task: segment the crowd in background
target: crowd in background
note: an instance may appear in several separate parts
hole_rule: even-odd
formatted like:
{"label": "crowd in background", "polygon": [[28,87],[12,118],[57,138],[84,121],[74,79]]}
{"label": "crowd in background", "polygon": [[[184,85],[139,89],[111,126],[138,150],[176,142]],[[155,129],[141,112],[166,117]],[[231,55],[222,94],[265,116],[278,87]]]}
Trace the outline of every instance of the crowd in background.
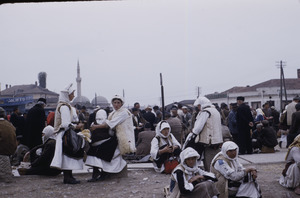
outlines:
{"label": "crowd in background", "polygon": [[[300,134],[300,98],[296,97],[287,105],[283,111],[279,112],[267,102],[260,107],[255,109],[249,107],[245,102],[245,98],[241,96],[237,98],[237,102],[228,105],[225,103],[208,105],[199,101],[192,106],[185,106],[179,103],[174,103],[169,110],[156,106],[147,106],[143,110],[137,101],[130,110],[123,111],[124,100],[119,96],[112,99],[113,109],[108,107],[102,108],[98,106],[90,112],[83,106],[70,107],[71,97],[61,104],[66,106],[64,112],[75,110],[72,120],[76,121],[73,125],[77,132],[86,129],[96,129],[95,125],[100,118],[100,112],[106,112],[101,122],[97,127],[107,129],[107,133],[119,126],[125,119],[119,117],[117,113],[129,119],[134,133],[134,139],[136,150],[122,153],[124,158],[143,162],[151,160],[155,162],[154,166],[158,172],[163,172],[163,157],[165,153],[174,153],[179,158],[180,152],[185,150],[190,142],[195,139],[211,121],[216,128],[216,121],[210,118],[219,119],[222,140],[219,144],[205,143],[209,145],[217,145],[216,151],[205,166],[205,171],[209,171],[211,162],[216,163],[212,159],[219,152],[223,142],[231,142],[222,155],[227,156],[227,151],[238,151],[234,157],[228,159],[235,159],[237,155],[260,153],[269,153],[276,152],[275,146],[279,144],[280,149],[283,145],[288,149],[290,145],[299,147],[300,145],[293,141],[300,141],[294,138]],[[40,98],[35,106],[26,113],[21,113],[16,107],[11,115],[5,115],[1,107],[2,120],[8,120],[14,127],[13,131],[15,135],[16,145],[7,145],[12,147],[16,147],[14,152],[0,153],[0,155],[9,156],[10,165],[18,166],[23,162],[31,162],[31,168],[22,173],[22,168],[19,174],[33,174],[56,175],[62,171],[50,165],[57,151],[57,145],[54,132],[56,115],[62,123],[63,112],[49,112],[46,117],[45,112],[46,99]],[[188,158],[198,159],[209,158],[204,155],[208,147],[195,147],[191,155],[181,156],[184,161]],[[73,176],[71,172],[64,171],[65,176],[64,183],[74,184],[79,183]],[[97,168],[103,169],[104,165],[100,167],[90,162],[94,168],[93,176],[91,182],[99,180],[101,175]],[[90,156],[97,157],[97,145],[92,137],[92,144],[84,151],[89,154],[88,148],[96,149]],[[113,149],[110,160],[114,159],[113,155],[120,151]],[[204,115],[205,119],[198,131],[200,121]],[[212,197],[218,194],[212,188]],[[115,101],[120,102],[120,107],[116,107]],[[69,91],[66,98],[75,93]],[[113,141],[111,134],[106,140]],[[103,138],[98,140],[102,146]],[[123,137],[116,137],[119,142]],[[216,117],[214,109],[219,113]],[[296,187],[300,185],[296,183],[292,187]],[[105,160],[101,162],[96,163],[108,163]],[[110,118],[111,113],[116,116]],[[295,158],[290,161],[295,163]],[[220,167],[215,166],[215,171]],[[160,147],[161,141],[164,147]],[[119,159],[120,163],[126,163]],[[299,176],[299,170],[295,175]],[[213,107],[213,111],[208,109]]]}

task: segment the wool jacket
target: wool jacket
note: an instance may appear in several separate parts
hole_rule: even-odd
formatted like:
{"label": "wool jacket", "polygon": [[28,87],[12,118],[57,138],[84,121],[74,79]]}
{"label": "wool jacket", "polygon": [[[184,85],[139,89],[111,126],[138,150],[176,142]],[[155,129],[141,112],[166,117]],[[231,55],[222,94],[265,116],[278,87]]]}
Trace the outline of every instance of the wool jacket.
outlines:
{"label": "wool jacket", "polygon": [[134,128],[133,127],[132,115],[126,108],[122,107],[118,110],[114,111],[108,116],[108,120],[105,121],[106,123],[111,129],[116,131],[116,135],[118,139],[119,147],[120,151],[122,155],[128,153],[133,153],[136,151],[135,144]]}
{"label": "wool jacket", "polygon": [[5,120],[0,118],[0,155],[12,155],[14,154],[17,147],[16,135],[15,131],[16,131],[15,127],[9,122]]}
{"label": "wool jacket", "polygon": [[[222,132],[221,121],[220,113],[214,108],[212,107],[207,107],[201,111],[197,117],[197,121],[201,116],[201,113],[209,113],[209,115],[205,124],[202,130],[198,130],[199,138],[200,139],[196,138],[196,141],[209,145],[212,144],[218,144],[223,142]],[[194,134],[196,132],[195,127],[193,130]],[[196,123],[195,126],[196,128]]]}

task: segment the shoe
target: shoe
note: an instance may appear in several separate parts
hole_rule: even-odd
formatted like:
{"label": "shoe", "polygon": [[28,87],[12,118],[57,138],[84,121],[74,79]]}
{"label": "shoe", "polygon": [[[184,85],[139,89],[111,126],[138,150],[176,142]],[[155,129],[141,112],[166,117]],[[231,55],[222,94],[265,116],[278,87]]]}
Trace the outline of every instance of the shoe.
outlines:
{"label": "shoe", "polygon": [[294,191],[296,193],[294,194],[300,195],[300,186],[299,186],[297,187],[296,187]]}
{"label": "shoe", "polygon": [[26,175],[26,173],[28,169],[24,168],[21,168],[17,169],[17,170],[20,175]]}
{"label": "shoe", "polygon": [[70,178],[68,179],[64,179],[63,182],[65,184],[79,184],[80,182],[81,181],[74,179],[76,178]]}
{"label": "shoe", "polygon": [[86,181],[89,182],[94,182],[101,181],[105,180],[105,177],[100,175],[96,178],[92,178]]}
{"label": "shoe", "polygon": [[94,182],[106,180],[104,179],[107,177],[107,173],[103,172],[101,174],[95,177],[93,177],[90,179],[86,181],[90,182]]}

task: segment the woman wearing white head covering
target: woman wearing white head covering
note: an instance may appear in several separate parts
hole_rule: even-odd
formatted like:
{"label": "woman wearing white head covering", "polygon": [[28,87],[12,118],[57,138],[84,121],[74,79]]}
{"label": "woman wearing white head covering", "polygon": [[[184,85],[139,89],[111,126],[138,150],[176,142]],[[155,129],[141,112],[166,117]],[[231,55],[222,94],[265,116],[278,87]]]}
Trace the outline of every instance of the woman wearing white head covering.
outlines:
{"label": "woman wearing white head covering", "polygon": [[50,164],[52,160],[54,155],[56,142],[54,134],[54,129],[53,127],[49,125],[49,126],[45,127],[42,132],[43,136],[42,135],[43,144],[35,147],[29,151],[26,155],[30,155],[30,159],[31,165],[30,169],[27,170],[22,173],[21,171],[21,174],[32,175],[42,175],[55,176],[61,173],[61,170],[59,170],[55,168],[50,168]]}
{"label": "woman wearing white head covering", "polygon": [[185,142],[183,148],[190,147],[194,148],[199,154],[203,158],[204,168],[207,171],[209,171],[211,161],[215,155],[219,152],[221,143],[223,142],[223,138],[221,120],[221,116],[219,112],[215,107],[210,101],[210,100],[205,97],[200,97],[196,99],[194,104],[200,111],[197,116],[194,126],[191,133],[187,137]]}
{"label": "woman wearing white head covering", "polygon": [[[103,121],[102,120],[102,124],[94,125],[91,126],[91,130],[93,131],[97,129],[104,129],[102,128],[110,129],[111,134],[113,137],[117,136],[117,146],[114,152],[113,159],[109,162],[103,160],[99,160],[92,162],[89,159],[88,164],[101,168],[102,170],[101,174],[103,173],[106,175],[107,172],[112,173],[116,173],[120,172],[125,168],[127,163],[123,160],[122,155],[136,152],[135,151],[135,143],[133,123],[132,119],[132,115],[124,106],[124,99],[120,96],[116,95],[112,98],[111,102],[113,106],[114,111],[109,114],[108,118]],[[98,171],[98,175],[94,175],[91,181],[98,180],[103,178]]]}
{"label": "woman wearing white head covering", "polygon": [[[122,157],[118,148],[118,142],[115,134],[109,134],[109,128],[98,128],[92,132],[92,141],[90,145],[91,146],[87,154],[87,158],[85,164],[93,167],[93,173],[92,178],[87,181],[90,182],[94,182],[105,179],[107,173],[117,173],[121,171],[126,165],[126,161]],[[107,118],[107,113],[105,110],[101,109],[97,111],[95,120],[97,121],[90,126],[99,125],[104,125]]]}
{"label": "woman wearing white head covering", "polygon": [[243,178],[248,174],[246,173],[252,173],[254,180],[256,177],[256,168],[246,168],[246,170],[238,160],[238,156],[239,148],[235,143],[231,141],[226,141],[222,146],[221,152],[216,155],[212,161],[211,166],[211,172],[215,174],[218,180],[216,183],[217,189],[219,190],[220,194],[219,198],[228,198],[228,196],[234,196],[238,191],[238,187],[242,182]]}
{"label": "woman wearing white head covering", "polygon": [[56,168],[63,170],[64,176],[64,184],[76,184],[81,182],[74,178],[72,174],[72,170],[79,170],[83,169],[83,158],[78,159],[67,156],[63,153],[62,144],[62,138],[65,132],[70,128],[76,129],[80,129],[84,126],[83,123],[75,124],[72,123],[78,121],[76,113],[70,103],[73,99],[75,90],[72,88],[72,84],[71,84],[63,90],[60,94],[59,98],[59,102],[56,109],[55,115],[54,128],[54,132],[57,134],[56,139],[56,144],[54,157],[51,163],[51,167]]}
{"label": "woman wearing white head covering", "polygon": [[287,152],[285,160],[286,160],[286,164],[285,168],[282,173],[282,175],[279,181],[280,184],[285,187],[294,189],[294,192],[299,195],[300,195],[300,135],[298,135],[290,145]]}
{"label": "woman wearing white head covering", "polygon": [[207,172],[201,169],[197,165],[196,160],[200,158],[200,156],[197,151],[190,147],[189,147],[181,152],[180,156],[181,162],[173,171],[171,177],[171,182],[170,187],[171,197],[187,197],[191,198],[196,197],[207,198],[216,197],[219,193],[214,184],[213,179],[215,182],[216,178],[213,173]]}
{"label": "woman wearing white head covering", "polygon": [[165,170],[164,163],[172,154],[176,156],[179,156],[181,145],[171,133],[171,128],[167,121],[163,120],[163,121],[159,122],[156,127],[156,136],[152,139],[151,143],[151,147],[150,154],[152,158],[154,161],[153,162],[154,168],[156,172],[162,172]]}

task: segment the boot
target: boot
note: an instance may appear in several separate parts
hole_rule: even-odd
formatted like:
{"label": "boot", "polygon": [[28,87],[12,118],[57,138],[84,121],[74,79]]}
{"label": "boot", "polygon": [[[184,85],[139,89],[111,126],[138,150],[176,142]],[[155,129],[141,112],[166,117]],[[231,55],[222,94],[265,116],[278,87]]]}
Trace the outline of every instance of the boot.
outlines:
{"label": "boot", "polygon": [[79,181],[74,178],[72,174],[72,170],[65,170],[63,171],[64,177],[63,183],[66,184],[77,184],[81,182]]}
{"label": "boot", "polygon": [[93,167],[93,171],[92,178],[87,181],[90,182],[95,182],[99,180],[101,176],[101,173],[97,167]]}

